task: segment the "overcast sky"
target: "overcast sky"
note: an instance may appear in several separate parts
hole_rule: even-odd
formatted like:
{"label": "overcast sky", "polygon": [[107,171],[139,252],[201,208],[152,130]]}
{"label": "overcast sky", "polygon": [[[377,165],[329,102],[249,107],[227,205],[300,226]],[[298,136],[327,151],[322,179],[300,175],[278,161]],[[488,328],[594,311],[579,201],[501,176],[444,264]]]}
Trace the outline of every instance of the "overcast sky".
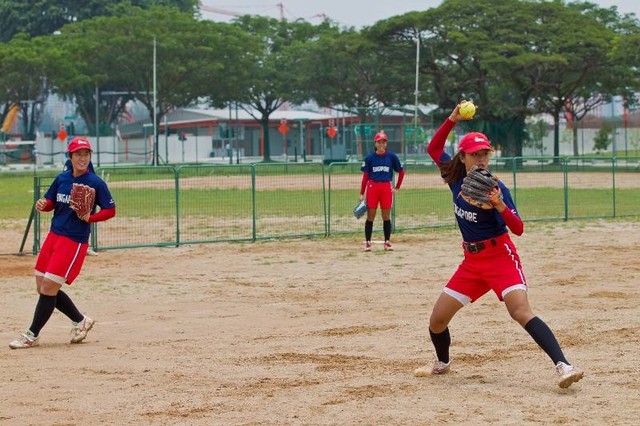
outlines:
{"label": "overcast sky", "polygon": [[[377,21],[416,10],[425,10],[437,6],[442,2],[438,0],[280,0],[237,0],[233,1],[201,0],[202,4],[206,7],[218,9],[222,13],[202,12],[205,18],[220,21],[227,21],[233,18],[233,14],[255,14],[279,18],[283,16],[289,20],[300,18],[315,23],[322,21],[322,16],[326,16],[342,25],[359,28],[373,24]],[[617,6],[618,10],[623,13],[635,13],[636,17],[640,18],[640,0],[589,0],[603,7]],[[473,8],[473,1],[469,0],[470,8]]]}

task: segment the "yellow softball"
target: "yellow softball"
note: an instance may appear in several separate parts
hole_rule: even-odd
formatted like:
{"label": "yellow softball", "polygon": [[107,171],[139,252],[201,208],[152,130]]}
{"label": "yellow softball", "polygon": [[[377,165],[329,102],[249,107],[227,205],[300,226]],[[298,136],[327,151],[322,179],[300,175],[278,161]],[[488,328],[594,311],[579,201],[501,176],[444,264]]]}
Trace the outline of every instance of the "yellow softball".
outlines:
{"label": "yellow softball", "polygon": [[472,101],[464,101],[460,103],[459,112],[461,116],[465,119],[470,119],[474,116],[476,111],[476,107]]}

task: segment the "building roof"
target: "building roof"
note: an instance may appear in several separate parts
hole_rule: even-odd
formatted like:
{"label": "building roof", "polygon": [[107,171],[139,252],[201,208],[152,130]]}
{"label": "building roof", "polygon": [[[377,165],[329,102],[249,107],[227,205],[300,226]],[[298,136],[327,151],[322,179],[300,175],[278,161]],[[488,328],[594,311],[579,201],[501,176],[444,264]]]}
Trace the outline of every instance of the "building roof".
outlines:
{"label": "building roof", "polygon": [[[242,108],[228,108],[224,109],[187,109],[181,110],[186,113],[200,115],[204,117],[209,117],[221,121],[225,121],[230,119],[247,120],[255,119],[254,117]],[[280,120],[284,119],[289,120],[324,120],[334,118],[330,115],[310,111],[292,110],[283,110],[279,109],[270,114],[270,120]],[[255,117],[260,117],[260,113],[255,111]]]}

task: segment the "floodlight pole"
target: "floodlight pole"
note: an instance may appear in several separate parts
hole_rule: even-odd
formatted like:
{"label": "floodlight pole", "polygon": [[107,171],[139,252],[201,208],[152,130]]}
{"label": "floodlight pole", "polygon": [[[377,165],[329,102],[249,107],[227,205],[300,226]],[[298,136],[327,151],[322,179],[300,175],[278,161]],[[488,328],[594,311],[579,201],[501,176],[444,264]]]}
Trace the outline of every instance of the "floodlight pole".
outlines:
{"label": "floodlight pole", "polygon": [[236,164],[240,164],[239,149],[239,128],[238,107],[238,103],[236,100],[235,105],[235,116],[236,126],[234,134],[235,138],[236,146]]}
{"label": "floodlight pole", "polygon": [[[415,80],[415,90],[414,121],[414,147],[417,142],[417,135],[418,113],[419,89],[419,72],[420,50],[420,40],[418,36],[415,37],[416,47],[416,57]],[[405,160],[406,158],[406,146],[405,148]]]}
{"label": "floodlight pole", "polygon": [[154,35],[153,40],[153,128],[154,150],[154,156],[153,163],[155,166],[159,165],[159,158],[157,134],[157,77],[156,68],[157,70],[156,61],[156,38]]}
{"label": "floodlight pole", "polygon": [[96,83],[95,90],[95,97],[96,101],[95,112],[95,131],[96,139],[97,161],[97,167],[100,167],[100,144],[99,121],[99,103],[100,99],[99,98],[100,94],[99,87]]}

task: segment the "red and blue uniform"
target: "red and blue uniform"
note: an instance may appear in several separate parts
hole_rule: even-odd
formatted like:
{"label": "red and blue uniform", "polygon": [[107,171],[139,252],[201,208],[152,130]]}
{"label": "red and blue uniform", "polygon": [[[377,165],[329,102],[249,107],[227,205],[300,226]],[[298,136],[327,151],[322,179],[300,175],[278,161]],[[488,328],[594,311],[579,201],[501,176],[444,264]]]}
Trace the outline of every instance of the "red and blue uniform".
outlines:
{"label": "red and blue uniform", "polygon": [[401,184],[404,171],[399,158],[395,153],[386,150],[382,155],[375,152],[368,154],[361,167],[363,174],[361,193],[362,195],[366,190],[367,208],[377,208],[379,203],[381,209],[391,209],[393,202],[393,196],[391,184],[393,180],[394,172],[400,173],[395,187],[399,188]]}
{"label": "red and blue uniform", "polygon": [[[516,248],[509,235],[509,230],[517,235],[522,235],[524,227],[509,191],[501,182],[487,194],[491,199],[491,205],[484,209],[469,204],[460,195],[462,185],[468,171],[476,167],[487,167],[493,149],[488,138],[480,132],[469,132],[460,140],[458,153],[453,158],[443,151],[447,137],[459,119],[465,119],[460,112],[461,102],[434,134],[427,149],[431,157],[439,168],[442,176],[452,192],[454,213],[463,238],[464,258],[442,291],[449,297],[438,297],[429,321],[429,332],[437,357],[430,374],[443,374],[449,371],[451,360],[449,352],[451,343],[449,324],[458,310],[467,304],[473,302],[491,290],[504,302],[511,317],[522,326],[551,359],[560,378],[558,384],[562,389],[583,378],[583,372],[569,364],[553,333],[543,320],[533,314],[528,301],[526,280]],[[417,369],[415,374],[422,377],[424,369]]]}
{"label": "red and blue uniform", "polygon": [[[498,182],[506,208],[501,214],[495,209],[484,209],[468,204],[460,194],[463,178],[448,183],[452,194],[454,214],[463,238],[464,259],[446,286],[444,291],[464,304],[475,301],[489,290],[493,290],[501,301],[509,291],[517,289],[526,289],[526,280],[516,248],[509,236],[508,229],[520,236],[523,231],[523,225],[509,190],[502,182]],[[439,128],[429,143],[428,150],[431,157],[438,166],[451,160],[451,156],[444,151],[447,136],[456,124],[448,118]]]}
{"label": "red and blue uniform", "polygon": [[54,214],[51,223],[51,231],[59,235],[65,236],[76,242],[83,243],[87,243],[90,235],[90,224],[78,218],[76,212],[70,208],[70,194],[73,183],[84,184],[96,189],[96,205],[103,209],[115,208],[115,204],[110,192],[106,184],[100,177],[93,173],[89,172],[77,177],[73,177],[72,170],[68,170],[58,175],[46,193],[45,198],[52,201],[55,205]]}
{"label": "red and blue uniform", "polygon": [[[72,139],[67,148],[69,159],[65,166],[65,170],[56,177],[43,198],[36,200],[34,210],[41,212],[54,211],[50,229],[42,246],[35,265],[36,290],[39,295],[31,326],[20,337],[9,344],[11,349],[24,349],[38,346],[40,333],[56,308],[73,322],[70,343],[81,343],[96,322],[80,312],[70,297],[61,288],[64,283],[71,285],[79,274],[88,249],[88,243],[91,227],[90,223],[107,220],[115,216],[116,212],[115,204],[106,183],[94,173],[91,161],[92,147],[87,137],[77,136]],[[90,202],[86,199],[76,202],[71,200],[72,187],[75,183],[92,187],[96,199],[92,199],[91,212],[86,212],[88,205],[84,205],[82,201]],[[96,205],[102,209],[95,213]]]}
{"label": "red and blue uniform", "polygon": [[90,223],[81,220],[70,206],[70,196],[73,183],[88,185],[96,190],[95,204],[101,208],[101,212],[95,213],[95,206],[88,222],[95,222],[108,219],[115,214],[115,204],[107,185],[100,177],[90,171],[74,178],[72,168],[57,176],[49,188],[44,197],[47,201],[46,211],[54,210],[50,230],[43,244],[35,266],[36,275],[40,275],[62,284],[63,283],[71,284],[78,275],[83,264],[88,248],[88,243],[91,227]]}

